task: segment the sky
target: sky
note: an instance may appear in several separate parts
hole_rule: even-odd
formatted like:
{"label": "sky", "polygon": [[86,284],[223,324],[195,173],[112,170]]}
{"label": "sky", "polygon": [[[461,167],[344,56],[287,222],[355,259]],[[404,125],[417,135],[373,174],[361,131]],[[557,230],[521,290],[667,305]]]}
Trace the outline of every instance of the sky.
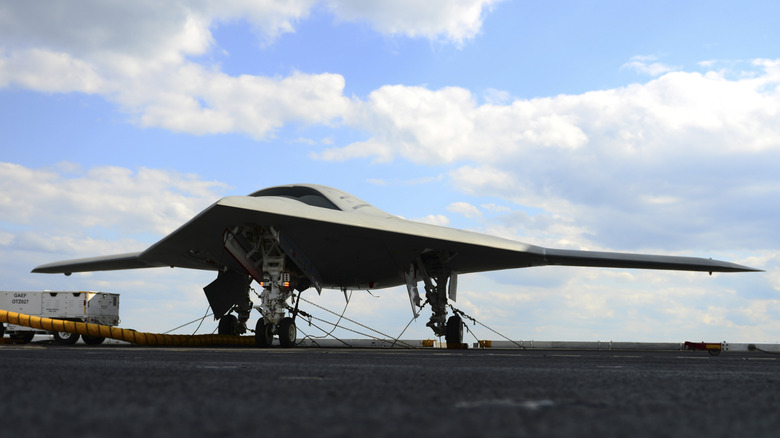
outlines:
{"label": "sky", "polygon": [[[780,31],[776,25],[780,3],[764,1],[627,2],[623,1],[429,0],[151,1],[49,1],[47,6],[0,0],[0,290],[92,290],[120,293],[122,327],[165,332],[209,314],[202,288],[215,278],[213,272],[169,268],[75,274],[71,276],[30,274],[34,266],[59,260],[143,250],[225,195],[245,195],[268,186],[312,182],[342,189],[390,213],[412,220],[485,233],[548,247],[711,257],[763,269],[763,273],[717,274],[562,267],[540,267],[460,276],[455,306],[501,335],[517,340],[780,342],[780,171]],[[353,292],[347,307],[341,291],[303,292],[303,298],[391,336],[399,335],[413,318],[405,288]],[[432,338],[425,311],[403,334],[406,339]],[[470,324],[465,340],[501,338],[481,325]],[[208,318],[174,332],[212,333],[217,322]],[[330,322],[338,318],[306,302],[300,308]],[[301,320],[298,335],[321,336],[325,333]],[[363,337],[367,330],[347,323],[362,334],[337,329],[339,338]]]}

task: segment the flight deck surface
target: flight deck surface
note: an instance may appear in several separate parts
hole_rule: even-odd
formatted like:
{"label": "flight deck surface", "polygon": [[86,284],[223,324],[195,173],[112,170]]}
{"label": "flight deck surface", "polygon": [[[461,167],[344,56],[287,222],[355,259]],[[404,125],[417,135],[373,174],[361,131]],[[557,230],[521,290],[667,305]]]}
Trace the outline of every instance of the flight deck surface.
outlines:
{"label": "flight deck surface", "polygon": [[4,433],[10,436],[222,436],[450,436],[533,437],[610,436],[654,437],[663,436],[775,436],[780,427],[780,356],[760,353],[725,352],[717,356],[691,351],[604,351],[450,350],[194,348],[147,348],[129,345],[73,346],[30,344],[0,346],[0,370]]}

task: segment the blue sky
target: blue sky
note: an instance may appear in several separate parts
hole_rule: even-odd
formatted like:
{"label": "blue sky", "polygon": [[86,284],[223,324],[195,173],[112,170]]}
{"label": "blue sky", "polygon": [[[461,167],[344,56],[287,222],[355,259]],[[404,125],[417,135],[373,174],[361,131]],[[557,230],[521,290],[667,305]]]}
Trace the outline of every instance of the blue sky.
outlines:
{"label": "blue sky", "polygon": [[[463,276],[457,306],[515,339],[682,341],[688,339],[770,342],[780,340],[780,272],[777,259],[780,132],[776,122],[780,103],[780,35],[774,20],[780,7],[772,2],[550,2],[472,0],[415,2],[408,1],[300,0],[269,2],[53,2],[44,11],[20,2],[0,1],[0,289],[90,289],[122,293],[123,326],[143,330],[166,330],[202,315],[207,305],[201,291],[213,274],[177,269],[78,274],[70,277],[29,274],[34,266],[55,260],[142,250],[222,196],[248,193],[272,185],[308,181],[337,187],[404,218],[473,230],[552,247],[691,255],[729,260],[767,270],[760,274],[722,275],[550,267]],[[346,315],[390,333],[400,332],[411,316],[404,289],[377,292],[377,297],[356,292]],[[344,302],[340,291],[319,296],[318,302],[340,312]],[[425,317],[412,324],[406,337],[429,338]]]}

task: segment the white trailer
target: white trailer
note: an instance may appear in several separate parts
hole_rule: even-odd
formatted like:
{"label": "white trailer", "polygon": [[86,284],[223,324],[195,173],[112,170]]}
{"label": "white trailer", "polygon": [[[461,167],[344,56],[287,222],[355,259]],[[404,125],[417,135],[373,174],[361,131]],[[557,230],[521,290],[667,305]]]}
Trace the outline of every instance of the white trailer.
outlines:
{"label": "white trailer", "polygon": [[[120,320],[118,315],[119,303],[119,294],[87,291],[0,291],[0,309],[34,316],[115,326],[119,324]],[[6,333],[12,338],[25,343],[30,342],[36,334],[46,334],[50,332],[12,324],[0,325],[0,338]],[[80,335],[66,332],[51,333],[56,341],[63,344],[75,344],[78,340]],[[84,343],[93,345],[102,343],[106,338],[83,336]]]}

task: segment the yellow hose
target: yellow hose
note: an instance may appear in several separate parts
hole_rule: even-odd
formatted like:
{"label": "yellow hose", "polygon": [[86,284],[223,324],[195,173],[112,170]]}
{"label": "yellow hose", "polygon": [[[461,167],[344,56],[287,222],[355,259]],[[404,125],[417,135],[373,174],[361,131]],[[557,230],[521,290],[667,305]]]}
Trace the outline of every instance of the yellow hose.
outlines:
{"label": "yellow hose", "polygon": [[140,345],[153,346],[202,346],[233,345],[256,346],[255,336],[216,335],[175,335],[148,333],[104,325],[38,317],[4,310],[0,310],[0,322],[18,325],[53,332],[65,332],[78,334],[84,336],[108,338],[124,341]]}

